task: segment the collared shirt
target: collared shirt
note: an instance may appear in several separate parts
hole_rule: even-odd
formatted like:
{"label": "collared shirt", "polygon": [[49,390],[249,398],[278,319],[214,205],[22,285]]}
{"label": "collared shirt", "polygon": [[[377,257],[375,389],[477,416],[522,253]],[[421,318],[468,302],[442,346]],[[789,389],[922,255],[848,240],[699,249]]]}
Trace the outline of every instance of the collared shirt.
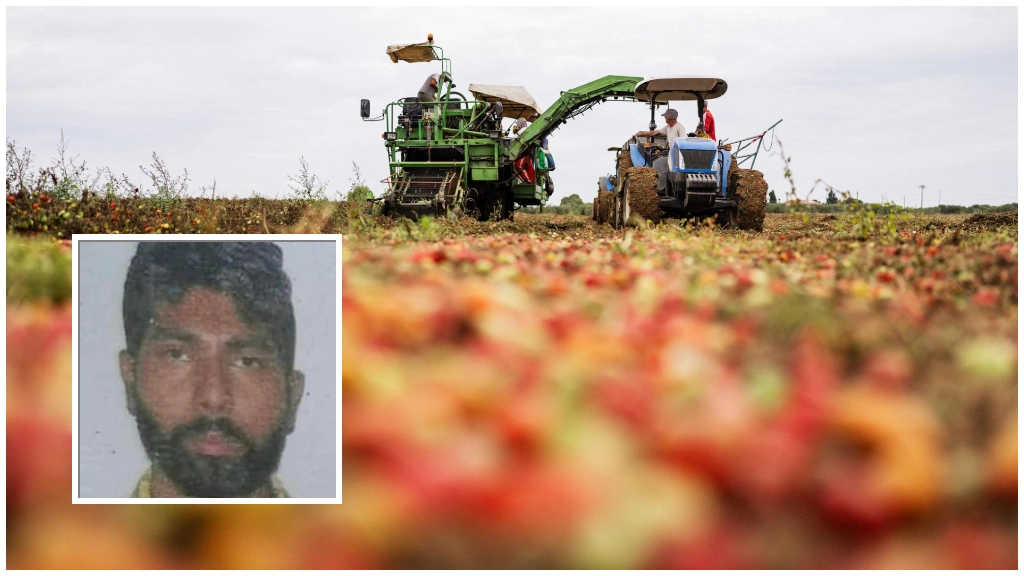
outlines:
{"label": "collared shirt", "polygon": [[[148,468],[139,481],[131,496],[134,498],[152,498],[152,468]],[[290,498],[290,496],[284,488],[278,477],[272,477],[272,485],[270,498]]]}
{"label": "collared shirt", "polygon": [[674,126],[670,126],[667,124],[658,129],[657,132],[666,137],[670,147],[672,141],[676,139],[676,138],[685,137],[687,133],[681,122],[677,120]]}

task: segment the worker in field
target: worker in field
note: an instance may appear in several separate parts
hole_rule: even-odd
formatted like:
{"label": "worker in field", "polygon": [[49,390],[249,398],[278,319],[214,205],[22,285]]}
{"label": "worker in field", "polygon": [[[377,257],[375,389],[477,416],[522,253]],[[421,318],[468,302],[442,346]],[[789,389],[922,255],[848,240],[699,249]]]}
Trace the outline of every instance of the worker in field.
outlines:
{"label": "worker in field", "polygon": [[439,87],[440,74],[430,74],[418,92],[417,97],[421,103],[432,103],[437,101],[437,94]]}
{"label": "worker in field", "polygon": [[707,137],[717,142],[715,127],[715,121],[705,100],[704,105],[704,112],[702,116],[703,131],[706,133]]}
{"label": "worker in field", "polygon": [[678,120],[678,112],[671,108],[661,115],[666,119],[666,125],[654,130],[636,132],[636,137],[654,137],[660,135],[666,137],[667,141],[670,142],[677,138],[687,136],[686,130]]}
{"label": "worker in field", "polygon": [[454,87],[451,77],[446,73],[436,74],[430,74],[418,92],[417,97],[421,103],[428,104],[437,102],[437,96],[440,89],[440,83],[444,81],[448,82]]}

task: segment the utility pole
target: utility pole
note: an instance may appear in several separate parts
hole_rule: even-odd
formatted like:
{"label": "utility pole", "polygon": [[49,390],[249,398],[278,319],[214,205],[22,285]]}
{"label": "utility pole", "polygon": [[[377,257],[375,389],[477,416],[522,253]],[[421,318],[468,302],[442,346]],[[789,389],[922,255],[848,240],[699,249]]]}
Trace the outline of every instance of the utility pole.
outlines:
{"label": "utility pole", "polygon": [[921,209],[923,209],[923,191],[925,187],[925,185],[920,185],[921,193]]}
{"label": "utility pole", "polygon": [[941,190],[940,188],[938,195],[938,205],[941,206]]}

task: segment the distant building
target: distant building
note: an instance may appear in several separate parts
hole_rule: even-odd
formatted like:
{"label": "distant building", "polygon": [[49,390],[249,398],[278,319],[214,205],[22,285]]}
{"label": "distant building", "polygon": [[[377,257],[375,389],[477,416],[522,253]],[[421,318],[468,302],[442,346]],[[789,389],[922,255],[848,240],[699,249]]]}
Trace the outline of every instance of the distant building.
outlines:
{"label": "distant building", "polygon": [[821,205],[822,203],[817,201],[809,200],[791,200],[784,203],[787,205],[796,205],[800,204],[805,205]]}

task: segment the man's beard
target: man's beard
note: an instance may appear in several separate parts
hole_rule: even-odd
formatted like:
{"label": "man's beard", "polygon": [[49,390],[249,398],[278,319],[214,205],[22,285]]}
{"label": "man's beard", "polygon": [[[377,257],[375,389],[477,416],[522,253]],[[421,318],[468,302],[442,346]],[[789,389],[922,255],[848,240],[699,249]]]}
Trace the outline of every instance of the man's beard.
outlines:
{"label": "man's beard", "polygon": [[[278,468],[287,435],[282,425],[277,425],[264,442],[258,443],[251,439],[226,418],[201,417],[189,423],[176,427],[168,433],[162,432],[140,398],[136,397],[137,414],[136,418],[142,442],[150,459],[172,482],[185,497],[246,497],[269,482],[271,476]],[[241,448],[241,454],[234,456],[209,456],[195,453],[184,447],[187,441],[201,437],[209,432],[218,432]]]}

